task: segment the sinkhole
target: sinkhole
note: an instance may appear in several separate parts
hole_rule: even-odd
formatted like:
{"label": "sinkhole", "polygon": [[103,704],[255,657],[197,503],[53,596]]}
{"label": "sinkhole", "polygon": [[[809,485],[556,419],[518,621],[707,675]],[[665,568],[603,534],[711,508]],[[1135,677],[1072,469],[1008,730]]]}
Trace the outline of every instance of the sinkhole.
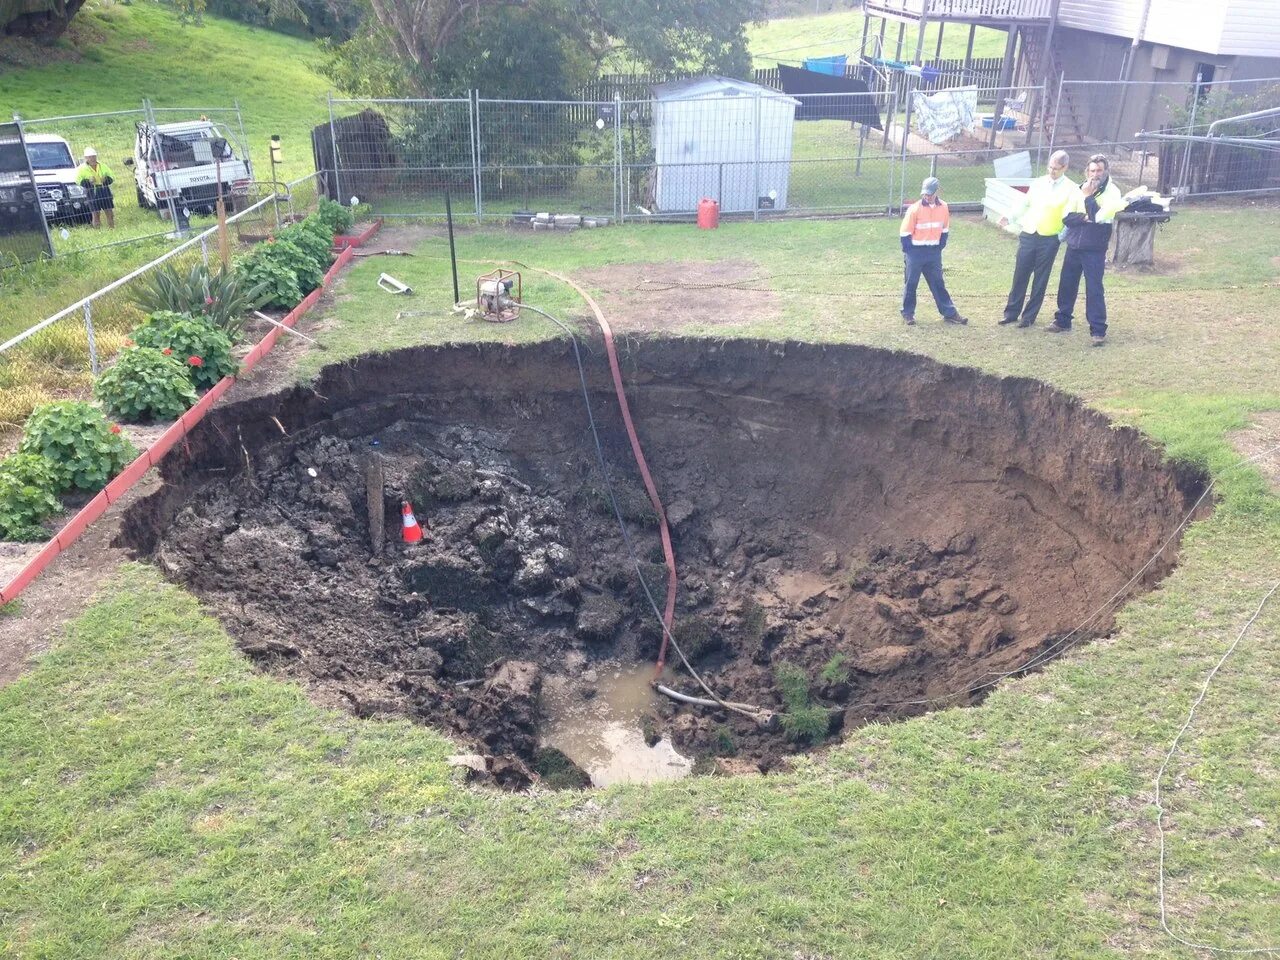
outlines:
{"label": "sinkhole", "polygon": [[[369,355],[324,369],[316,383],[219,407],[165,463],[161,488],[127,512],[123,538],[208,605],[255,663],[363,716],[406,715],[444,729],[466,745],[457,761],[479,779],[518,789],[537,778],[556,785],[662,779],[713,766],[723,771],[768,770],[861,724],[978,702],[997,680],[1112,629],[1108,600],[1137,574],[1134,590],[1151,589],[1176,563],[1176,533],[1208,482],[1199,469],[1167,461],[1149,442],[1043,383],[946,366],[918,356],[856,346],[666,338],[619,341],[632,412],[669,519],[680,578],[673,636],[719,698],[760,706],[774,716],[767,724],[719,707],[689,706],[655,693],[650,682],[662,632],[641,580],[661,608],[667,586],[655,514],[641,485],[602,354],[589,342],[583,354],[610,485],[631,539],[624,542],[599,465],[569,344],[444,346]],[[672,654],[663,682],[680,692],[706,696]],[[410,501],[426,533],[421,543],[401,542],[401,502]]]}

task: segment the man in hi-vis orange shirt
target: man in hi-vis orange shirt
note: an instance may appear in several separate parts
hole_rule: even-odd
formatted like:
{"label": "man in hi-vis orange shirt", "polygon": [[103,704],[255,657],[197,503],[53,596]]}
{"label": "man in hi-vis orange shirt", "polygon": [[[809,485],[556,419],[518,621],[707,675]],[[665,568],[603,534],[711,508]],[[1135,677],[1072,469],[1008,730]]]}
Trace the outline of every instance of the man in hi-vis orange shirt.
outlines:
{"label": "man in hi-vis orange shirt", "polygon": [[918,284],[922,275],[933,296],[938,309],[946,323],[963,325],[968,322],[958,311],[946,289],[942,271],[942,250],[946,247],[949,231],[949,210],[947,204],[938,196],[939,182],[935,176],[922,181],[921,198],[907,209],[900,228],[900,240],[905,259],[905,280],[901,312],[906,324],[914,326]]}

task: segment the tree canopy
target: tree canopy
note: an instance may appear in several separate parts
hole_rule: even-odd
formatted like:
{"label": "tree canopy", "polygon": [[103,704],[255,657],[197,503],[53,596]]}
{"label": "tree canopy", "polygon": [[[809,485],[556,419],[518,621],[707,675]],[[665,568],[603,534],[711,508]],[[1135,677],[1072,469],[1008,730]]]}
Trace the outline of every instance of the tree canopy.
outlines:
{"label": "tree canopy", "polygon": [[636,69],[667,73],[704,71],[744,77],[750,68],[744,25],[761,15],[761,0],[426,0],[369,0],[373,13],[360,34],[345,44],[331,44],[327,72],[338,85],[352,94],[368,96],[402,95],[453,96],[477,88],[487,95],[550,98],[568,96],[600,72],[604,62],[622,62]]}

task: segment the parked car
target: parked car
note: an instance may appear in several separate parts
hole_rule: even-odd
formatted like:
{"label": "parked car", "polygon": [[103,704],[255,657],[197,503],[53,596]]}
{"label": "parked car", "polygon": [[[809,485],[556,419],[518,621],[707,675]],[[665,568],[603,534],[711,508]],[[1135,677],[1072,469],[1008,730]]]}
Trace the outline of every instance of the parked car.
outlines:
{"label": "parked car", "polygon": [[0,266],[7,266],[12,262],[25,262],[51,252],[44,218],[41,212],[39,198],[28,169],[28,161],[18,136],[0,138]]}
{"label": "parked car", "polygon": [[222,195],[228,212],[243,204],[252,182],[252,170],[242,147],[238,152],[233,140],[215,121],[202,120],[155,125],[142,122],[137,124],[133,158],[127,163],[133,167],[139,206],[160,210],[162,216],[168,216],[170,201],[193,212],[212,213],[216,203],[220,174]]}
{"label": "parked car", "polygon": [[36,180],[42,212],[49,224],[90,222],[92,214],[87,191],[76,182],[75,173],[78,165],[75,161],[68,141],[58,135],[28,134],[25,138],[27,154]]}

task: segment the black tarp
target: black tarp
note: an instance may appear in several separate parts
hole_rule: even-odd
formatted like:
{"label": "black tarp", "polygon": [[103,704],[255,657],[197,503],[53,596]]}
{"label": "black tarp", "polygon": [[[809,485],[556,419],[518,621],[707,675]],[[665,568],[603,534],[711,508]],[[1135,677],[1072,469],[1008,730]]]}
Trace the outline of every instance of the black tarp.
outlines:
{"label": "black tarp", "polygon": [[799,100],[800,104],[796,110],[796,120],[842,120],[866,125],[869,129],[882,130],[881,120],[874,96],[870,92],[866,83],[856,78],[829,75],[779,64],[778,68],[783,92]]}

